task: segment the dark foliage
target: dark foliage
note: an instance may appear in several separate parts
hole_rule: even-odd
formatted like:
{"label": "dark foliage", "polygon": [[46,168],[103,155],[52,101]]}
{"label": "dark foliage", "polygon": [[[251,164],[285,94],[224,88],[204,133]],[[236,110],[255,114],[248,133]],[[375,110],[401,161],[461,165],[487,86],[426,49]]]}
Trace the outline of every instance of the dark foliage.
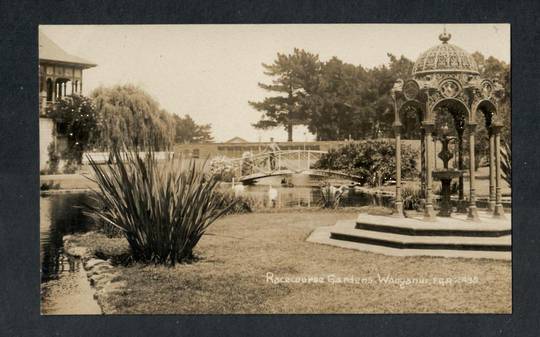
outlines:
{"label": "dark foliage", "polygon": [[[372,186],[381,186],[384,182],[395,178],[395,144],[384,141],[362,141],[348,144],[339,148],[330,150],[329,152],[323,155],[319,161],[315,163],[314,168],[340,171],[360,177],[360,181],[362,184],[366,183]],[[416,169],[416,163],[419,153],[408,146],[402,146],[402,176],[405,178],[412,178],[418,173]]]}
{"label": "dark foliage", "polygon": [[338,208],[343,194],[342,190],[335,187],[327,183],[325,183],[320,187],[321,191],[321,198],[320,203],[323,208],[329,208],[333,209]]}
{"label": "dark foliage", "polygon": [[[47,115],[57,123],[57,129],[60,135],[66,137],[67,141],[67,147],[60,155],[61,158],[66,160],[69,164],[76,165],[81,163],[83,154],[99,136],[99,132],[98,117],[91,99],[80,95],[72,95],[59,100],[56,104],[47,106]],[[49,165],[50,169],[56,171],[58,164],[58,158],[53,158],[59,154],[53,153],[53,156],[49,150]]]}

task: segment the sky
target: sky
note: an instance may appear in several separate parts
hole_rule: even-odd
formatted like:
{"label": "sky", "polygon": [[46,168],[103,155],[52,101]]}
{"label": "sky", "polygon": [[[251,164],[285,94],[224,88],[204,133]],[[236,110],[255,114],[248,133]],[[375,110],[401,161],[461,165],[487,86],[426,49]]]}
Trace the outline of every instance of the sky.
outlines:
{"label": "sky", "polygon": [[[387,52],[415,60],[422,52],[439,43],[438,36],[445,26],[448,33],[453,34],[450,42],[471,53],[478,51],[486,56],[492,56],[510,63],[510,24],[300,24],[288,25],[270,25],[40,25],[41,31],[68,52],[93,62],[99,66],[83,71],[83,95],[89,95],[96,87],[130,83],[137,85],[150,94],[167,111],[180,115],[188,114],[198,123],[211,124],[215,141],[225,141],[236,136],[252,141],[268,141],[271,136],[278,141],[286,141],[288,135],[282,127],[263,132],[250,126],[259,120],[262,114],[251,107],[247,101],[258,101],[273,94],[258,87],[259,82],[268,83],[271,79],[263,73],[262,63],[272,63],[278,53],[291,53],[295,47],[317,54],[323,62],[334,56],[346,62],[369,68],[388,63]],[[295,126],[293,137],[299,141],[312,140],[313,136],[302,126]]]}

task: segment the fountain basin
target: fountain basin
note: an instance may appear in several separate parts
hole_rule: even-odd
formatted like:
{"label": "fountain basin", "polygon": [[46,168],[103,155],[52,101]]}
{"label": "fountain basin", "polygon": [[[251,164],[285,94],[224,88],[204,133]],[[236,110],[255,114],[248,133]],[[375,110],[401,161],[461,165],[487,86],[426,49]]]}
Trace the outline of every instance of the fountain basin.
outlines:
{"label": "fountain basin", "polygon": [[436,170],[432,172],[432,175],[434,179],[439,180],[450,180],[456,178],[458,178],[463,175],[463,171],[462,170],[452,169],[442,169],[440,170]]}
{"label": "fountain basin", "polygon": [[452,212],[452,207],[450,199],[451,195],[451,183],[452,179],[462,176],[463,171],[455,169],[446,169],[437,170],[432,172],[433,178],[441,181],[441,200],[440,209],[437,215],[445,217],[450,217]]}

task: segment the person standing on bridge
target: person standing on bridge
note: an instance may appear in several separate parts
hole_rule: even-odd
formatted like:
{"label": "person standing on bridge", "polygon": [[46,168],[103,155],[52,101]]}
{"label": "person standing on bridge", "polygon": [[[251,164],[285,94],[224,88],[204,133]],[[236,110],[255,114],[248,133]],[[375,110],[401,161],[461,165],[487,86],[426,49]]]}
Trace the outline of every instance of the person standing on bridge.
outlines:
{"label": "person standing on bridge", "polygon": [[274,138],[270,138],[270,143],[268,146],[269,157],[270,167],[271,170],[275,170],[276,162],[276,152],[280,151],[280,149],[278,145],[274,140]]}
{"label": "person standing on bridge", "polygon": [[241,173],[244,177],[253,173],[253,155],[251,151],[252,150],[248,151],[245,151],[242,155]]}

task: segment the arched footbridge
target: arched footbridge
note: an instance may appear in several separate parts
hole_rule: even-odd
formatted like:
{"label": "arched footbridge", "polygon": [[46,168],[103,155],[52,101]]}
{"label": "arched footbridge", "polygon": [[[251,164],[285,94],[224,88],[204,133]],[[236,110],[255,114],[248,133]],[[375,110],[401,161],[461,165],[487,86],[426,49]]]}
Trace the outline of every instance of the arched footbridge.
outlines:
{"label": "arched footbridge", "polygon": [[340,177],[357,181],[362,179],[362,177],[349,174],[337,171],[318,169],[311,168],[321,157],[327,151],[305,150],[289,150],[270,152],[265,152],[241,158],[231,159],[228,162],[232,167],[236,177],[237,181],[247,184],[252,183],[259,179],[276,176],[284,176],[294,174],[302,174],[318,176],[331,176]]}

